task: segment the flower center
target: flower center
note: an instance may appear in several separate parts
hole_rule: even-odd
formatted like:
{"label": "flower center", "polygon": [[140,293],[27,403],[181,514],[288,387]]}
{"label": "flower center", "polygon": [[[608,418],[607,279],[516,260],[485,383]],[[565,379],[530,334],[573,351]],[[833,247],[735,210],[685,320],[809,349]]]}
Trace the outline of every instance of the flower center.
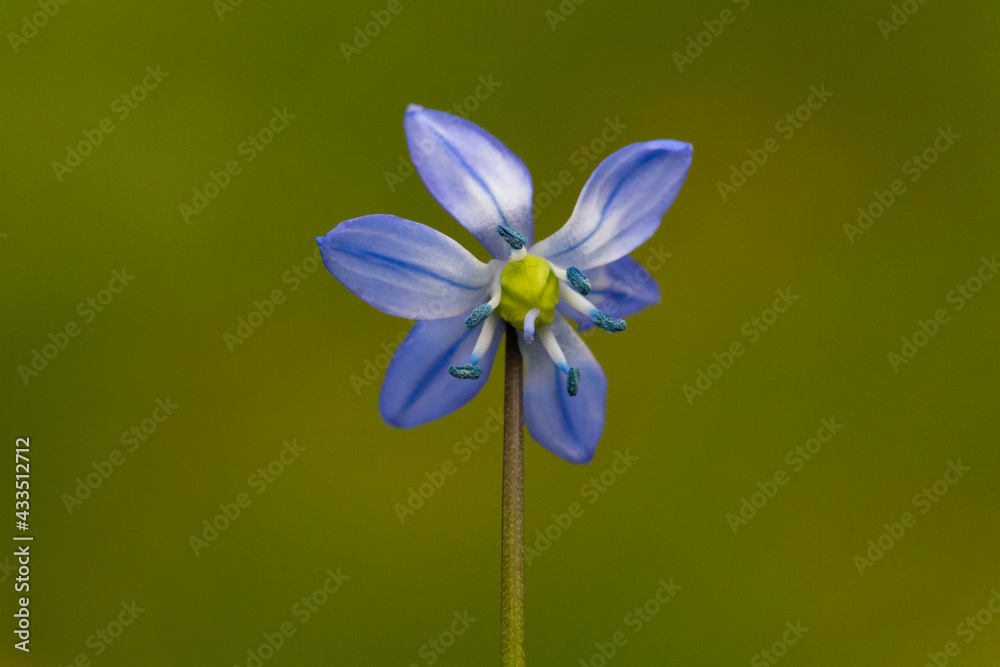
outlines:
{"label": "flower center", "polygon": [[551,270],[548,261],[535,255],[527,254],[522,259],[509,261],[503,269],[500,276],[501,292],[500,301],[496,309],[497,314],[518,329],[523,331],[526,318],[531,310],[539,310],[534,319],[535,326],[551,324],[554,320],[554,312],[559,299],[559,280]]}
{"label": "flower center", "polygon": [[470,330],[482,324],[482,329],[470,357],[470,364],[449,366],[448,373],[458,379],[478,380],[484,371],[477,365],[489,349],[499,322],[503,319],[522,331],[526,342],[533,343],[537,325],[542,345],[558,369],[567,375],[567,391],[570,396],[577,396],[581,380],[580,367],[571,367],[550,326],[554,322],[555,310],[561,296],[567,304],[591,318],[595,325],[608,332],[619,332],[625,330],[625,322],[601,311],[584,297],[592,291],[591,281],[576,267],[560,268],[541,257],[529,254],[525,248],[528,239],[520,232],[505,226],[499,226],[497,231],[511,247],[510,258],[499,273],[494,274],[490,300],[474,309],[464,322]]}

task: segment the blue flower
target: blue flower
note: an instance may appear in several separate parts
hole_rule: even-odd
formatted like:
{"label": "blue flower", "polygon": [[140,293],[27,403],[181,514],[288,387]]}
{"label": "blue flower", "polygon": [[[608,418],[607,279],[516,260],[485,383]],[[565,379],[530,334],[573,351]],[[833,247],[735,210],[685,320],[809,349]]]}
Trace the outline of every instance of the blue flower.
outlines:
{"label": "blue flower", "polygon": [[489,376],[507,321],[524,333],[519,342],[525,362],[524,413],[529,432],[536,441],[568,462],[583,463],[592,458],[604,426],[608,381],[599,363],[565,318],[575,321],[581,330],[595,326],[613,333],[625,329],[623,318],[659,301],[659,289],[654,279],[635,285],[639,265],[626,255],[652,236],[684,182],[692,157],[691,144],[662,139],[628,145],[603,159],[584,186],[572,215],[560,230],[538,243],[533,242],[532,179],[524,163],[500,141],[473,123],[447,113],[410,104],[404,119],[407,142],[417,170],[434,199],[483,244],[493,258],[484,264],[449,237],[425,225],[390,215],[370,215],[344,221],[318,240],[326,268],[355,295],[385,313],[417,321],[393,357],[379,395],[381,418],[394,427],[409,428],[440,418],[468,403],[480,390]]}

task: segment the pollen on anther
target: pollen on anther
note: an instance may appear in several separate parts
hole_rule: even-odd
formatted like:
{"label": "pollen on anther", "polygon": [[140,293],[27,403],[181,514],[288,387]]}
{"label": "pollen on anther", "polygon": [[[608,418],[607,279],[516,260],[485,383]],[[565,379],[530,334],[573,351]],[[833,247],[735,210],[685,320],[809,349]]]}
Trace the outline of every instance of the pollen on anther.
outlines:
{"label": "pollen on anther", "polygon": [[601,311],[597,311],[592,317],[594,324],[603,330],[610,333],[616,333],[625,330],[626,326],[626,322],[622,319],[618,318],[614,318]]}
{"label": "pollen on anther", "polygon": [[566,271],[567,278],[571,285],[582,295],[586,296],[591,292],[592,288],[590,280],[576,267],[569,267]]}
{"label": "pollen on anther", "polygon": [[527,242],[527,237],[519,232],[510,227],[502,225],[498,225],[497,230],[498,233],[513,249],[518,250],[522,249]]}
{"label": "pollen on anther", "polygon": [[487,318],[493,311],[493,307],[488,302],[475,308],[465,321],[466,327],[470,329],[474,328]]}
{"label": "pollen on anther", "polygon": [[482,375],[483,369],[477,366],[466,364],[468,365],[454,366],[450,366],[448,369],[449,374],[458,379],[466,379],[473,380],[477,379]]}
{"label": "pollen on anther", "polygon": [[578,392],[580,384],[580,367],[572,367],[569,371],[567,381],[567,391],[570,396],[576,396]]}

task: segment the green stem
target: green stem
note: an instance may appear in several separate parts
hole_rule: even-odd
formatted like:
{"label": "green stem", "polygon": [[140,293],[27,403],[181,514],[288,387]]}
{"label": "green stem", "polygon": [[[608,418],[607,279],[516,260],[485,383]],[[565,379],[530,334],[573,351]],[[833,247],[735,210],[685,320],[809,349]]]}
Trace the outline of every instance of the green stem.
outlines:
{"label": "green stem", "polygon": [[524,482],[523,449],[523,363],[517,339],[518,332],[507,323],[506,336],[504,399],[505,403],[502,498],[501,611],[501,641],[502,667],[525,667],[524,579],[524,512],[523,498]]}

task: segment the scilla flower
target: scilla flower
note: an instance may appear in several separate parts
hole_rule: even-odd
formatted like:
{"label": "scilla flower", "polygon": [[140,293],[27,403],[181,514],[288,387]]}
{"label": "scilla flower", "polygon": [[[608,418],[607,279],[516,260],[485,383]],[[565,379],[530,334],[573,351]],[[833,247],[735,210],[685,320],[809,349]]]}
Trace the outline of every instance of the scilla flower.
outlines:
{"label": "scilla flower", "polygon": [[641,267],[626,255],[652,236],[684,182],[692,157],[692,145],[669,139],[630,144],[601,161],[583,188],[571,217],[559,231],[537,243],[533,243],[532,178],[522,161],[500,141],[471,122],[443,112],[410,105],[404,121],[409,149],[421,178],[435,199],[486,247],[493,259],[484,264],[449,237],[423,224],[389,215],[370,215],[345,221],[318,240],[326,268],[363,301],[392,316],[418,320],[392,359],[381,389],[378,406],[385,422],[400,429],[416,426],[447,415],[470,401],[486,383],[507,322],[523,333],[519,343],[525,360],[524,413],[529,432],[536,441],[567,461],[581,463],[591,460],[604,427],[607,381],[601,366],[565,318],[573,319],[581,329],[595,327],[614,333],[625,330],[623,318],[659,301],[659,290],[654,280],[622,290]]}

